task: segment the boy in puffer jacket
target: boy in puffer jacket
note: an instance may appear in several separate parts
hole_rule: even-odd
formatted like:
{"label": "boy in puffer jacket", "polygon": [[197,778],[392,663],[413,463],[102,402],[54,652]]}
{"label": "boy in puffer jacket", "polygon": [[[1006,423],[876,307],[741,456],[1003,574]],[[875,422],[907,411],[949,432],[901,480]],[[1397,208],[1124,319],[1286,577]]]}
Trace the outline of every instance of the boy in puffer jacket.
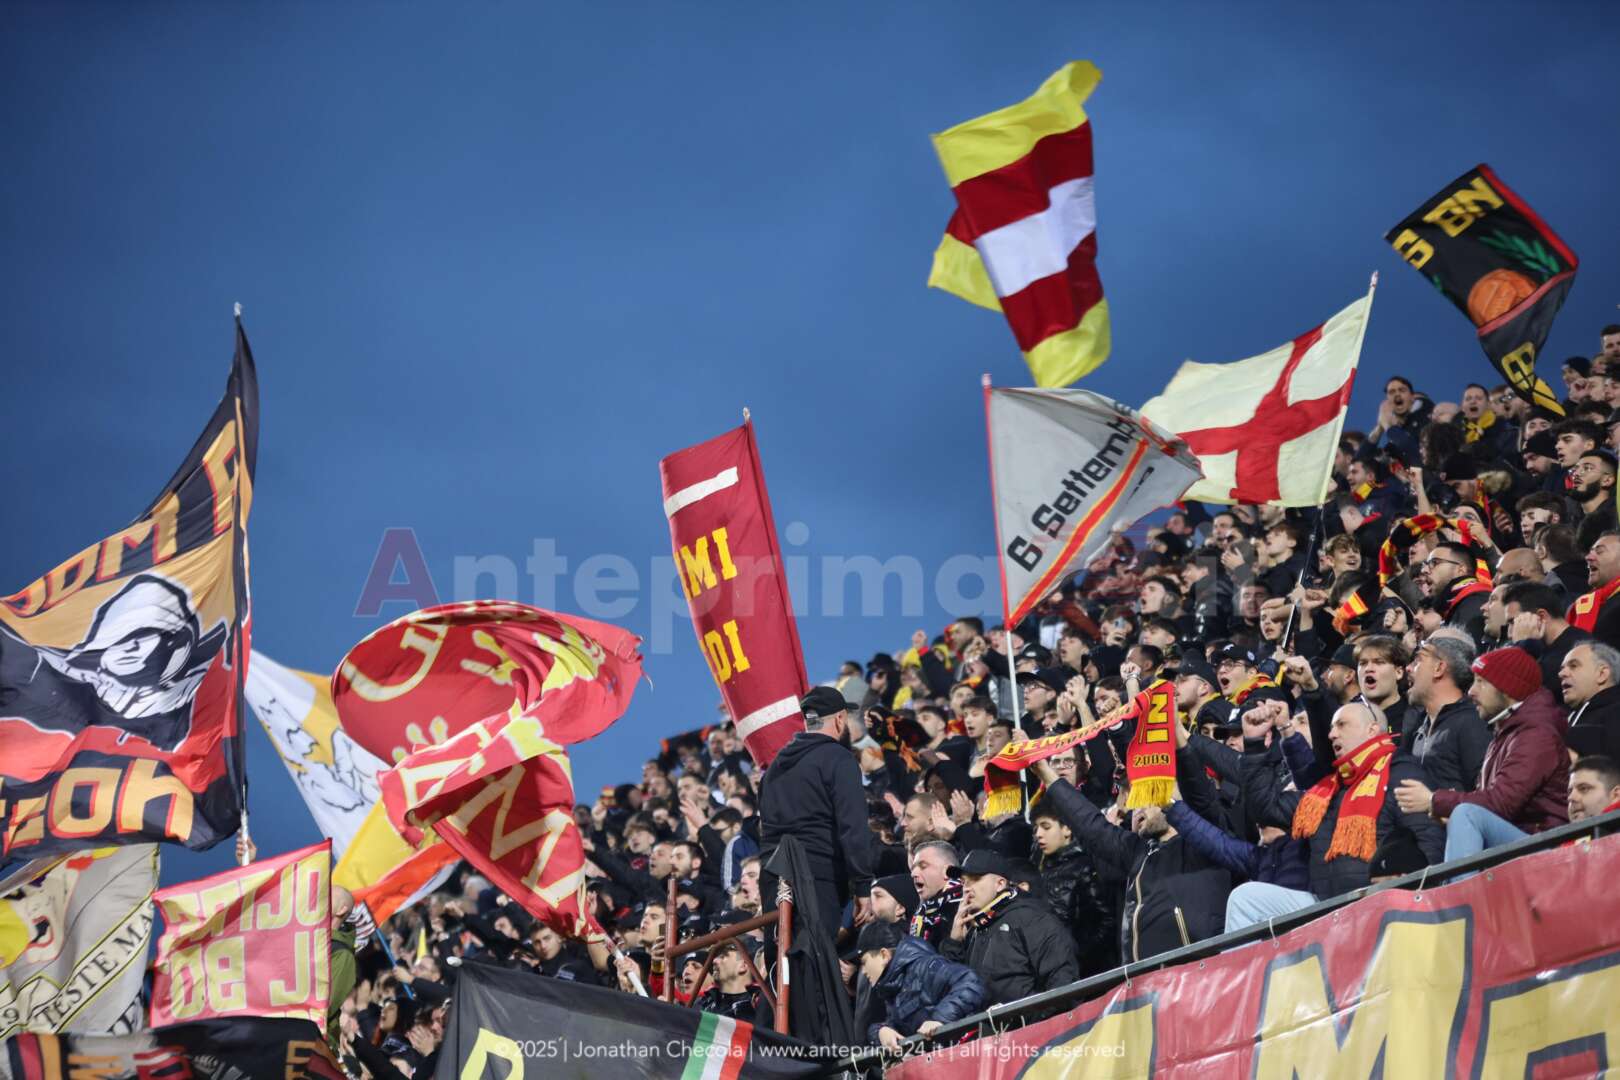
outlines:
{"label": "boy in puffer jacket", "polygon": [[1080,975],[1084,977],[1118,966],[1117,919],[1114,896],[1103,883],[1091,858],[1073,842],[1073,833],[1054,804],[1043,798],[1034,805],[1031,814],[1042,886],[1048,907],[1069,929],[1075,939]]}
{"label": "boy in puffer jacket", "polygon": [[858,939],[861,969],[871,987],[869,1039],[887,1049],[896,1050],[903,1039],[916,1034],[925,1035],[981,1009],[987,992],[981,979],[967,966],[944,959],[921,939],[904,933],[899,923],[873,922],[864,927]]}

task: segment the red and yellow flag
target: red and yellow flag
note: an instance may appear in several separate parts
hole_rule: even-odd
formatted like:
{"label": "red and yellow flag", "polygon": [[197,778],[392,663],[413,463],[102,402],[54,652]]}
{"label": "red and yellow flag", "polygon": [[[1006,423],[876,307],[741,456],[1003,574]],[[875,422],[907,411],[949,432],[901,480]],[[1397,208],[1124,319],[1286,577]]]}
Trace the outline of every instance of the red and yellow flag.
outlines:
{"label": "red and yellow flag", "polygon": [[1097,270],[1091,127],[1082,104],[1100,81],[1101,72],[1088,61],[1073,61],[1048,78],[1030,98],[1009,107],[966,121],[932,138],[959,205],[934,256],[928,284],[1005,315],[1039,387],[1066,386],[1098,367],[1107,357],[1110,344],[1109,316]]}

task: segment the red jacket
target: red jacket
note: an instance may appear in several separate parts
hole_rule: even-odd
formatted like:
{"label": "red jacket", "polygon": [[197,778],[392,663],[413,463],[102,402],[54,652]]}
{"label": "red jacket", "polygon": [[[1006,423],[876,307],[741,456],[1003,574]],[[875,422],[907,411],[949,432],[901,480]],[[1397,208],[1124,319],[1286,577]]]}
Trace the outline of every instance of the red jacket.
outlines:
{"label": "red jacket", "polygon": [[1469,803],[1481,806],[1530,834],[1567,823],[1569,762],[1564,735],[1566,728],[1565,713],[1547,689],[1541,688],[1497,724],[1484,760],[1478,789],[1467,793],[1450,790],[1434,791],[1431,813],[1437,818],[1448,818],[1459,804]]}

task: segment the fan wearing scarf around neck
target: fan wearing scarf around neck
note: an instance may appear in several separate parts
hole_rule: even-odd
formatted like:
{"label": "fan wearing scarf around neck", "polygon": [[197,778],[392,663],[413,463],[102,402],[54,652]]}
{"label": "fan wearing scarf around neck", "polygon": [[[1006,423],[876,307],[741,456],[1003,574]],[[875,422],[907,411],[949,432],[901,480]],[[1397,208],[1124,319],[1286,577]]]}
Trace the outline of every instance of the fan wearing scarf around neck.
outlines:
{"label": "fan wearing scarf around neck", "polygon": [[1383,710],[1359,696],[1335,712],[1328,732],[1335,760],[1325,775],[1295,772],[1296,790],[1284,790],[1276,766],[1282,757],[1280,740],[1246,739],[1243,773],[1246,799],[1258,823],[1282,827],[1309,846],[1310,891],[1293,890],[1262,882],[1248,882],[1232,890],[1227,909],[1227,931],[1272,920],[1370,884],[1370,866],[1381,847],[1403,828],[1408,830],[1429,863],[1440,863],[1445,845],[1444,827],[1424,813],[1402,813],[1394,796],[1399,783],[1407,779],[1424,779],[1420,765],[1409,755],[1398,751]]}
{"label": "fan wearing scarf around neck", "polygon": [[1065,985],[1080,978],[1074,936],[1043,902],[1030,896],[1017,883],[1030,877],[1030,867],[1017,867],[1010,858],[991,849],[971,850],[951,872],[963,882],[963,899],[947,938],[941,943],[940,954],[950,960],[966,964],[985,982],[990,1002],[1007,1002]]}

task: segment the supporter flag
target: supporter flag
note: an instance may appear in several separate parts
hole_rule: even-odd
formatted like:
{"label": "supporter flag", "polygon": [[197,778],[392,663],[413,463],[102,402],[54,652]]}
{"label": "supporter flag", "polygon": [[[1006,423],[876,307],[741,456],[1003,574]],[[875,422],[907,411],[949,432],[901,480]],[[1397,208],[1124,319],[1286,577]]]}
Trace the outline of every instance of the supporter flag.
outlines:
{"label": "supporter flag", "polygon": [[624,713],[641,675],[640,638],[617,627],[508,602],[479,601],[438,606],[402,617],[366,637],[349,652],[332,679],[332,695],[343,729],[378,757],[398,764],[378,780],[391,823],[413,843],[429,828],[501,890],[562,933],[583,934],[583,849],[572,816],[574,792],[566,745],[593,737]]}
{"label": "supporter flag", "polygon": [[1184,362],[1163,392],[1142,406],[1142,415],[1176,433],[1198,457],[1204,476],[1186,492],[1187,499],[1218,503],[1269,504],[1288,507],[1317,506],[1325,499],[1376,286],[1376,274],[1367,295],[1289,343],[1252,358],[1224,364]]}
{"label": "supporter flag", "polygon": [[228,1017],[297,1017],[325,1028],[330,986],[330,930],[331,844],[327,841],[198,880],[164,889],[153,894],[166,923],[154,961],[150,1017],[152,1026]]}
{"label": "supporter flag", "polygon": [[115,844],[168,839],[201,850],[236,832],[241,809],[242,773],[239,704],[249,638],[246,532],[257,440],[257,382],[248,342],[238,321],[235,358],[224,397],[177,472],[146,511],[130,526],[92,545],[0,602],[0,843],[6,856],[25,858]]}
{"label": "supporter flag", "polygon": [[1115,533],[1147,513],[1178,500],[1199,474],[1197,461],[1175,438],[1123,404],[1084,390],[991,388],[986,376],[985,391],[992,487],[1007,625],[1016,625],[1074,569],[1094,559],[1111,541]]}
{"label": "supporter flag", "polygon": [[472,961],[461,967],[440,1053],[440,1077],[520,1076],[540,1053],[548,1076],[634,1076],[643,1080],[766,1080],[815,1076],[823,1071],[807,1044],[719,1015],[581,983],[560,980]]}
{"label": "supporter flag", "polygon": [[798,703],[809,684],[751,420],[709,441],[669,454],[659,462],[665,513],[669,522],[677,574],[690,608],[697,637],[739,735],[760,768],[768,767],[778,750],[804,727]]}
{"label": "supporter flag", "polygon": [[1487,165],[1481,164],[1446,186],[1385,235],[1396,251],[1472,321],[1484,352],[1509,385],[1525,400],[1562,416],[1558,395],[1535,372],[1535,363],[1572,283],[1579,259],[1521,198],[1504,184]]}
{"label": "supporter flag", "polygon": [[377,789],[377,776],[390,767],[340,729],[327,678],[288,668],[255,650],[246,683],[246,699],[287,768],[321,834],[331,838],[334,855],[338,857],[333,880],[353,892],[381,920],[422,898],[447,879],[457,860],[454,852],[429,830],[418,845],[405,840],[389,822]]}
{"label": "supporter flag", "polygon": [[345,1075],[332,1057],[316,1026],[307,1020],[272,1018],[243,1018],[186,1023],[119,1036],[57,1035],[28,1035],[12,1039],[0,1053],[0,1074],[15,1080],[343,1080]]}
{"label": "supporter flag", "polygon": [[1038,385],[1048,388],[1069,385],[1106,360],[1110,345],[1109,315],[1097,270],[1091,124],[1082,106],[1102,76],[1091,62],[1076,61],[1065,65],[1024,102],[966,121],[932,138],[958,204],[934,257],[929,283],[979,305],[1003,311]]}
{"label": "supporter flag", "polygon": [[9,877],[0,900],[0,1039],[9,1039],[23,1032],[126,1032],[143,1026],[144,1016],[140,995],[152,930],[151,896],[159,874],[156,844],[111,847],[39,860],[19,876]]}

